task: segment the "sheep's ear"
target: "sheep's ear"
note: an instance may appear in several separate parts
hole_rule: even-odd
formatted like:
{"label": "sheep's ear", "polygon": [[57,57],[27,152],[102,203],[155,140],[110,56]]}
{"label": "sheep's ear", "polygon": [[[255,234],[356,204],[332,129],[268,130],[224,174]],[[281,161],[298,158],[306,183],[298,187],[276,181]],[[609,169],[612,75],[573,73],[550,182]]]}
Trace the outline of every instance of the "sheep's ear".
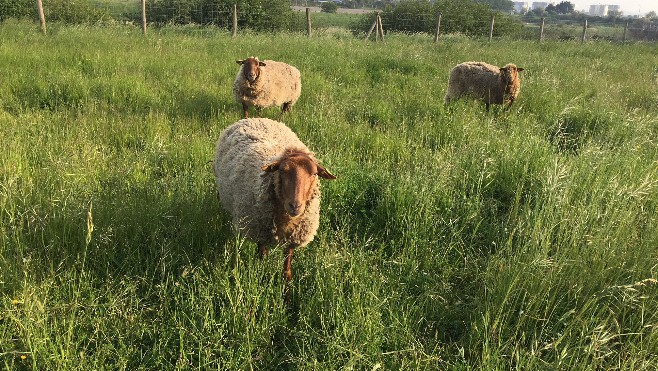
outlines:
{"label": "sheep's ear", "polygon": [[242,65],[243,64],[245,60],[237,60],[236,63],[240,65]]}
{"label": "sheep's ear", "polygon": [[267,65],[263,62],[259,61],[259,66],[265,66]]}
{"label": "sheep's ear", "polygon": [[319,165],[317,165],[318,175],[319,177],[330,180],[335,180],[336,178],[336,176],[332,174],[326,169],[323,167]]}
{"label": "sheep's ear", "polygon": [[260,168],[265,172],[273,172],[278,170],[279,166],[280,163],[277,161],[270,163],[263,166]]}
{"label": "sheep's ear", "polygon": [[524,71],[524,68],[517,68],[518,73],[519,72]]}

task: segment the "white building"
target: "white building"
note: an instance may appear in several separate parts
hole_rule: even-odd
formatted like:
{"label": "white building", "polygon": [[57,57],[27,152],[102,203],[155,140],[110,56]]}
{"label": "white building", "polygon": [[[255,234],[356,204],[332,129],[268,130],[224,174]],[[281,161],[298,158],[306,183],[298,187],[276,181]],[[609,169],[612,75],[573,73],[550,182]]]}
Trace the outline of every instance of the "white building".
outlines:
{"label": "white building", "polygon": [[532,10],[540,9],[543,10],[551,3],[547,2],[533,2],[532,5]]}
{"label": "white building", "polygon": [[617,5],[609,5],[608,8],[608,12],[609,14],[615,12],[613,13],[620,14],[622,13],[621,8],[621,6]]}
{"label": "white building", "polygon": [[607,5],[591,5],[589,9],[589,15],[596,16],[600,16],[602,17],[607,16],[609,10],[609,6]]}
{"label": "white building", "polygon": [[528,12],[529,8],[529,2],[522,2],[516,1],[514,2],[513,3],[513,12],[519,14],[524,14]]}
{"label": "white building", "polygon": [[620,13],[622,8],[618,5],[605,5],[599,4],[601,5],[591,5],[589,9],[589,15],[595,16],[599,16],[603,17],[607,16],[610,12],[616,12]]}

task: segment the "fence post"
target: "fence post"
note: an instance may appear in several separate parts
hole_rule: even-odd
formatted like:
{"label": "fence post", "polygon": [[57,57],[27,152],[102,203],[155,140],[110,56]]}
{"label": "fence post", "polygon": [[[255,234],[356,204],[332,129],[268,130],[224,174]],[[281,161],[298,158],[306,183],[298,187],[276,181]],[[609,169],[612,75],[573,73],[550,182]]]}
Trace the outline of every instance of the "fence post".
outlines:
{"label": "fence post", "polygon": [[306,9],[307,27],[307,36],[310,37],[311,37],[311,29],[312,31],[311,22],[311,17],[310,8],[307,7]]}
{"label": "fence post", "polygon": [[492,41],[494,25],[495,20],[495,16],[492,16],[490,27],[489,34],[489,42],[491,42]]}
{"label": "fence post", "polygon": [[146,0],[141,0],[141,4],[142,22],[142,29],[144,36],[146,33],[147,26],[146,13]]}
{"label": "fence post", "polygon": [[[373,30],[377,27],[378,21],[377,16],[375,16],[375,20],[373,24],[367,34],[365,38],[365,40],[368,40]],[[377,36],[375,36],[375,39],[377,39]]]}
{"label": "fence post", "polygon": [[237,3],[234,3],[233,12],[233,19],[232,32],[232,36],[234,39],[237,35]]}
{"label": "fence post", "polygon": [[583,31],[582,36],[581,43],[584,43],[586,39],[587,23],[587,19],[585,19],[583,25]]}
{"label": "fence post", "polygon": [[45,36],[46,32],[46,28],[45,17],[43,7],[42,0],[37,0],[38,13],[39,15],[40,23],[42,32]]}
{"label": "fence post", "polygon": [[381,16],[379,12],[378,12],[377,16],[378,30],[381,36],[381,39],[383,43],[384,41],[384,34],[382,22]]}
{"label": "fence post", "polygon": [[434,43],[437,43],[440,33],[440,29],[442,13],[440,12],[439,12],[437,17],[437,21],[436,30],[434,38]]}
{"label": "fence post", "polygon": [[628,22],[626,22],[625,25],[624,29],[622,42],[625,43],[626,41],[627,32],[628,26]]}
{"label": "fence post", "polygon": [[543,37],[545,22],[545,18],[543,17],[542,16],[541,20],[539,36],[539,42],[541,42],[543,41]]}

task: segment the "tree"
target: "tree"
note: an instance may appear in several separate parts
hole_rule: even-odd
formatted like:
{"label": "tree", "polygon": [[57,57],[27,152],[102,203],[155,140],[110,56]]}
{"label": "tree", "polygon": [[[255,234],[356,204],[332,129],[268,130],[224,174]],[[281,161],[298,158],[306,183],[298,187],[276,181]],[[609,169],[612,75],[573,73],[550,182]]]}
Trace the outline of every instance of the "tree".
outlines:
{"label": "tree", "polygon": [[479,3],[488,4],[491,8],[491,9],[507,13],[511,12],[514,6],[513,1],[509,0],[477,0],[475,1]]}
{"label": "tree", "polygon": [[608,17],[612,19],[621,18],[623,14],[624,13],[620,10],[612,10],[608,12]]}
{"label": "tree", "polygon": [[338,6],[335,2],[331,1],[327,1],[321,4],[321,11],[325,13],[335,13],[337,12]]}
{"label": "tree", "polygon": [[[436,20],[439,12],[443,15],[441,26],[442,33],[460,33],[475,36],[488,35],[491,18],[495,15],[494,36],[508,35],[518,31],[524,26],[518,19],[492,10],[487,4],[477,3],[470,0],[437,0],[433,3],[423,0],[403,0],[393,5],[387,5],[381,15],[387,30],[414,33],[419,32],[433,34],[436,28]],[[367,32],[373,22],[373,13],[362,16],[358,24],[354,24],[354,30],[360,32]]]}
{"label": "tree", "polygon": [[545,9],[546,12],[551,13],[557,13],[556,6],[552,4],[549,4]]}
{"label": "tree", "polygon": [[561,2],[555,6],[555,12],[558,14],[569,14],[573,13],[575,9],[575,5],[568,1],[563,1]]}
{"label": "tree", "polygon": [[657,13],[655,11],[651,11],[647,13],[644,18],[651,20],[658,18]]}
{"label": "tree", "polygon": [[0,22],[8,18],[20,18],[34,16],[36,5],[36,1],[26,0],[0,0]]}
{"label": "tree", "polygon": [[275,31],[294,28],[294,12],[290,9],[290,0],[147,0],[147,13],[150,19],[159,24],[173,23],[178,24],[195,24],[214,25],[224,28],[232,27],[230,20],[234,4],[238,7],[238,25],[239,29],[248,28],[259,31]]}

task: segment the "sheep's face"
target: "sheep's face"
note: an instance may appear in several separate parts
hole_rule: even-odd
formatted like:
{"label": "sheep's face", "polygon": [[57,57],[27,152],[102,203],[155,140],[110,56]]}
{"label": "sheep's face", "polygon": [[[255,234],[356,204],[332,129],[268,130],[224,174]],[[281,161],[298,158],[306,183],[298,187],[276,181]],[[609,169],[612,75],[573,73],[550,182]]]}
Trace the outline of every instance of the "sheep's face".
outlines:
{"label": "sheep's face", "polygon": [[242,72],[245,78],[251,83],[257,80],[260,75],[260,67],[267,65],[263,62],[259,61],[257,57],[251,57],[244,60],[239,60],[235,62],[242,66]]}
{"label": "sheep's face", "polygon": [[277,172],[278,180],[278,185],[275,190],[277,197],[288,215],[293,218],[303,215],[307,204],[314,196],[315,190],[317,186],[318,177],[326,179],[336,179],[336,177],[321,166],[307,153],[288,150],[284,156],[279,160],[261,167],[264,172]]}
{"label": "sheep's face", "polygon": [[513,64],[508,64],[501,68],[500,67],[500,71],[502,79],[506,82],[506,85],[509,85],[519,80],[518,73],[524,70],[524,68],[520,68]]}

